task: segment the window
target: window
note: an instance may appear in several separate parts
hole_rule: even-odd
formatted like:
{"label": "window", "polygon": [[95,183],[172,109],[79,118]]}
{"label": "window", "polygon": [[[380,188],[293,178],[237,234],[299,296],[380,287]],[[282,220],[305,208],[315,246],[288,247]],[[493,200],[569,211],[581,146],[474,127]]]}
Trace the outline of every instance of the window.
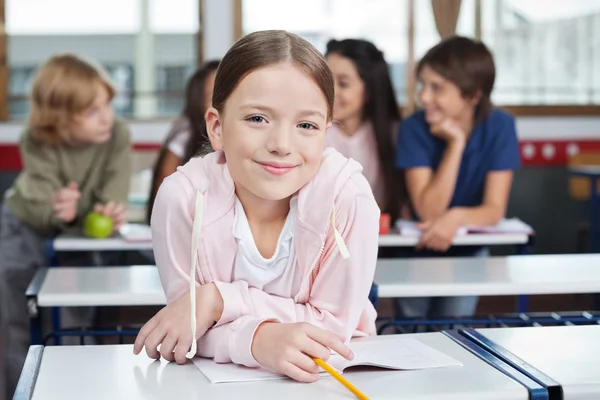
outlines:
{"label": "window", "polygon": [[175,115],[181,112],[184,104],[184,99],[185,87],[188,79],[194,71],[190,66],[172,66],[170,67],[162,67],[158,69],[157,84],[158,91],[161,95],[158,102],[158,115]]}
{"label": "window", "polygon": [[[242,10],[244,35],[257,30],[272,29],[284,29],[298,34],[313,44],[321,51],[325,51],[326,44],[329,39],[360,38],[370,40],[383,52],[390,67],[391,76],[398,99],[402,105],[406,102],[406,89],[407,79],[409,4],[408,0],[314,0],[299,2],[291,2],[276,0],[244,0]],[[419,57],[439,40],[429,0],[415,0],[415,56]],[[457,29],[458,33],[473,36],[475,20],[474,0],[463,0]]]}
{"label": "window", "polygon": [[[24,66],[14,67],[10,69],[9,93],[9,112],[12,117],[18,119],[25,119],[29,112],[29,100],[28,98],[37,66],[29,65],[31,66]],[[130,94],[133,90],[133,67],[130,65],[114,65],[110,66],[104,66],[109,76],[117,89],[117,94],[112,102],[116,113],[123,116],[133,116],[133,102]]]}
{"label": "window", "polygon": [[397,96],[401,102],[405,99],[407,51],[408,0],[306,0],[299,2],[272,0],[244,0],[242,11],[242,26],[244,34],[259,30],[270,29],[282,29],[295,33],[309,41],[320,51],[324,52],[329,39],[360,38],[370,40],[383,52],[391,70],[391,75]]}
{"label": "window", "polygon": [[482,6],[483,40],[494,53],[497,69],[497,79],[493,97],[496,103],[513,105],[600,104],[600,43],[597,39],[600,35],[600,2],[595,0],[544,1],[537,0],[486,0]]}
{"label": "window", "polygon": [[[130,117],[172,116],[179,112],[185,81],[196,66],[197,33],[199,27],[198,0],[104,0],[100,2],[90,2],[78,0],[6,0],[7,30],[9,37],[8,56],[10,72],[9,79],[9,109],[13,118],[25,118],[28,112],[27,97],[36,68],[55,53],[69,52],[94,59],[105,68],[113,80],[118,92],[113,104],[118,115]],[[165,98],[161,92],[169,92],[169,98]],[[147,73],[149,67],[153,72]]]}

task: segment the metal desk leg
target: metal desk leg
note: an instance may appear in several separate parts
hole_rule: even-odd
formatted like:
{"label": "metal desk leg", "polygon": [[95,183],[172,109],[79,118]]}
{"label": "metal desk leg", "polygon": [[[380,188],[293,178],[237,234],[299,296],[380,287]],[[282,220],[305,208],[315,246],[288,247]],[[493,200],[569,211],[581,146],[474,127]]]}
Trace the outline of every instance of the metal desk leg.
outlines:
{"label": "metal desk leg", "polygon": [[54,267],[58,266],[58,257],[53,245],[54,239],[50,239],[46,241],[46,253],[49,265],[49,266]]}
{"label": "metal desk leg", "polygon": [[38,294],[45,280],[47,269],[43,268],[37,271],[29,285],[26,291],[27,309],[30,319],[30,323],[31,345],[37,345],[42,344],[42,333],[41,314],[39,309],[37,300]]}
{"label": "metal desk leg", "polygon": [[[519,295],[518,298],[518,304],[517,308],[519,313],[526,313],[528,310],[528,296],[526,295]],[[529,253],[529,246],[532,240],[530,235],[530,238],[528,242],[528,243],[521,245],[518,246],[517,253],[520,255],[528,255]]]}

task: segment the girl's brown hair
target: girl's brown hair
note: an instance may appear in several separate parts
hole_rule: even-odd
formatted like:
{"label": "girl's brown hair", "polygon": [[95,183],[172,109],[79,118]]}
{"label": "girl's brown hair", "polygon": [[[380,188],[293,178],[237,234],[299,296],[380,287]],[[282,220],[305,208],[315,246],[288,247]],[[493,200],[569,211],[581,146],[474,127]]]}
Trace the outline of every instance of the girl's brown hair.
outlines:
{"label": "girl's brown hair", "polygon": [[213,106],[221,113],[227,99],[244,77],[256,69],[274,64],[285,62],[293,64],[305,73],[315,82],[322,92],[327,102],[327,113],[328,121],[332,120],[332,115],[334,95],[334,85],[333,76],[322,54],[308,42],[296,35],[280,30],[266,30],[252,33],[240,39],[231,47],[222,60],[217,71],[212,101]]}
{"label": "girl's brown hair", "polygon": [[93,104],[99,86],[107,89],[111,101],[115,94],[114,86],[102,68],[72,54],[65,54],[52,57],[41,66],[36,73],[31,94],[31,109],[29,119],[29,124],[34,138],[49,144],[54,144],[69,141],[70,137],[69,127],[75,117]]}

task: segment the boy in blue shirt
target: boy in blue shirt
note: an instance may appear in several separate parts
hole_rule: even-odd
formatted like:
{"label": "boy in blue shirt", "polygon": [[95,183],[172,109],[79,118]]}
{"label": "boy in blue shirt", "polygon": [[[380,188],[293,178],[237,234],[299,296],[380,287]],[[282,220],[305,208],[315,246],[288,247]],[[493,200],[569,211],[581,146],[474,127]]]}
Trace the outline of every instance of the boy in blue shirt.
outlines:
{"label": "boy in blue shirt", "polygon": [[[424,231],[417,248],[429,256],[473,256],[487,253],[487,249],[450,246],[459,227],[465,225],[494,225],[504,218],[513,178],[513,171],[521,165],[514,118],[509,114],[493,107],[490,98],[495,78],[494,58],[484,44],[464,37],[453,37],[443,41],[428,51],[418,64],[416,72],[420,86],[419,99],[423,108],[404,121],[400,129],[396,155],[396,166],[404,171],[412,216]],[[470,315],[475,312],[477,298],[457,298],[409,299],[399,301],[400,311],[406,316]]]}

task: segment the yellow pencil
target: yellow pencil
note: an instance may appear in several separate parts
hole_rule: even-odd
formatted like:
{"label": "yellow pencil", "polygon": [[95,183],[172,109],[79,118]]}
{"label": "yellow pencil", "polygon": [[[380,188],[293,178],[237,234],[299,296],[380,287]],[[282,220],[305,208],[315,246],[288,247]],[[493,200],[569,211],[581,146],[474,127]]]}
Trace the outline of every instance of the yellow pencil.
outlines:
{"label": "yellow pencil", "polygon": [[361,392],[353,385],[323,360],[319,358],[313,358],[314,361],[322,368],[331,375],[339,382],[354,394],[358,399],[363,400],[369,400],[369,398]]}

